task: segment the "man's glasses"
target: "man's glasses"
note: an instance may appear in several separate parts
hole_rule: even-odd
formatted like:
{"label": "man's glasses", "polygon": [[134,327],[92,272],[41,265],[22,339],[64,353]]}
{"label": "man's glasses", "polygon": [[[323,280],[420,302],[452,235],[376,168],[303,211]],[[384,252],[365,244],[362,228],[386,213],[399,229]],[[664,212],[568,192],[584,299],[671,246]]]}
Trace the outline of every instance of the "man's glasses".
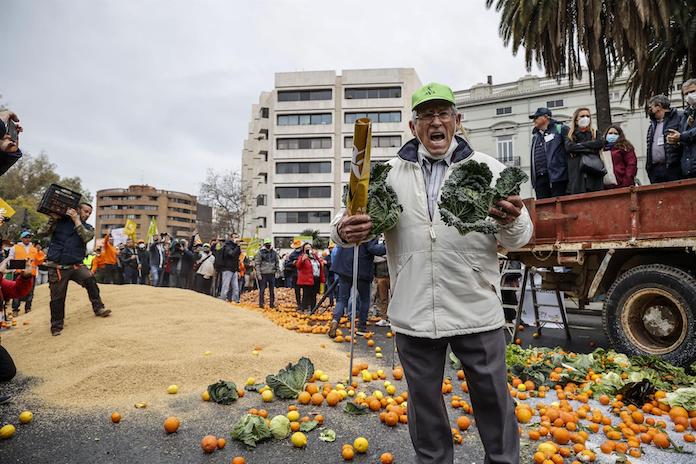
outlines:
{"label": "man's glasses", "polygon": [[430,112],[419,114],[416,117],[416,119],[423,122],[427,124],[432,123],[437,116],[441,122],[446,123],[451,121],[454,115],[451,111],[442,111],[438,113]]}

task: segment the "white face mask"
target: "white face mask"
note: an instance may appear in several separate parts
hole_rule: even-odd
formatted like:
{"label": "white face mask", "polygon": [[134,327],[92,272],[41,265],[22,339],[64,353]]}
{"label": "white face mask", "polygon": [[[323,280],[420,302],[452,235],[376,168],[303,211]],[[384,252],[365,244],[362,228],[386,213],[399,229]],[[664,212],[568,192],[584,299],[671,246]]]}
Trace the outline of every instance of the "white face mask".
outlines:
{"label": "white face mask", "polygon": [[589,126],[591,121],[590,117],[584,116],[583,116],[578,119],[578,126],[582,128],[585,128]]}
{"label": "white face mask", "polygon": [[692,91],[686,95],[686,100],[688,104],[692,106],[696,106],[696,91]]}

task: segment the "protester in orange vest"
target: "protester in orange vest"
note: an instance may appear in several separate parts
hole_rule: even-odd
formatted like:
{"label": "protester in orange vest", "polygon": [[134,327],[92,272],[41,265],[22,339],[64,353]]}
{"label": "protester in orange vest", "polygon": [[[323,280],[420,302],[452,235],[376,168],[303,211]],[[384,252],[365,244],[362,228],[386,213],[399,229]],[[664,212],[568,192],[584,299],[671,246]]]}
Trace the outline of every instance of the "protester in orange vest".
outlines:
{"label": "protester in orange vest", "polygon": [[35,286],[37,286],[48,283],[48,270],[42,270],[41,266],[45,263],[46,255],[41,244],[37,243],[35,247],[37,251],[37,256],[35,264],[38,269],[38,274],[36,278]]}
{"label": "protester in orange vest", "polygon": [[98,261],[96,264],[93,262],[93,272],[97,272],[96,278],[99,283],[106,283],[113,284],[118,283],[118,275],[119,271],[118,266],[118,250],[113,246],[109,232],[104,237],[101,252],[93,261]]}
{"label": "protester in orange vest", "polygon": [[[25,301],[25,314],[31,311],[35,282],[38,271],[38,252],[32,243],[32,233],[29,231],[23,231],[20,236],[21,242],[12,247],[9,254],[9,259],[22,260],[26,260],[31,265],[32,279],[32,288],[28,295],[22,298],[17,298],[13,299],[12,304],[13,316],[18,316],[21,302]],[[16,270],[14,276],[15,281],[22,274],[22,270]]]}

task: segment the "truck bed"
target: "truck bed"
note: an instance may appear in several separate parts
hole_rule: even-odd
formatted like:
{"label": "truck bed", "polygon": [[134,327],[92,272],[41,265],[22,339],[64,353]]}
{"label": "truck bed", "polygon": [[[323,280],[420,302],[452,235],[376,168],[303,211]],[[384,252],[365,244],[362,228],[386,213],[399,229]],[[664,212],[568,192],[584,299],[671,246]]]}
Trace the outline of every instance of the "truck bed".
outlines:
{"label": "truck bed", "polygon": [[561,249],[566,248],[583,249],[650,245],[655,246],[655,242],[670,242],[677,246],[696,246],[696,178],[652,185],[622,188],[584,194],[572,195],[541,200],[530,199],[524,200],[535,226],[533,236],[529,244],[521,250]]}

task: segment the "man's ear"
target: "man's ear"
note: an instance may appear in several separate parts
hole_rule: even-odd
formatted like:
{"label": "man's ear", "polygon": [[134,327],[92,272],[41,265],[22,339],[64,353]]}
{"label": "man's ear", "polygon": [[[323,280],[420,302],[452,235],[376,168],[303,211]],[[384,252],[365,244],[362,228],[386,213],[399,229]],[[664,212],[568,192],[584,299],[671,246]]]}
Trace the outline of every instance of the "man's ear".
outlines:
{"label": "man's ear", "polygon": [[409,121],[409,129],[410,129],[413,136],[415,137],[416,135],[415,127],[413,121]]}

